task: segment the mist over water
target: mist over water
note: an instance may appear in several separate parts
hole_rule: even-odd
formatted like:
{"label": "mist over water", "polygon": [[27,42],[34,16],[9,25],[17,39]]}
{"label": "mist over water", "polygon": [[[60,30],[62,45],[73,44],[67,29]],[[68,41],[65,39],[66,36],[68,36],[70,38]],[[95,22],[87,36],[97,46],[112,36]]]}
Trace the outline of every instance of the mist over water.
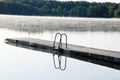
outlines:
{"label": "mist over water", "polygon": [[78,18],[66,17],[68,18],[64,17],[44,17],[36,16],[38,17],[32,16],[18,16],[4,15],[0,15],[0,28],[4,28],[11,29],[19,31],[22,31],[34,33],[46,31],[90,31],[94,32],[96,31],[100,31],[109,32],[107,31],[113,32],[111,31],[117,32],[115,31],[119,32],[120,30],[120,19],[110,18],[106,19],[108,18]]}

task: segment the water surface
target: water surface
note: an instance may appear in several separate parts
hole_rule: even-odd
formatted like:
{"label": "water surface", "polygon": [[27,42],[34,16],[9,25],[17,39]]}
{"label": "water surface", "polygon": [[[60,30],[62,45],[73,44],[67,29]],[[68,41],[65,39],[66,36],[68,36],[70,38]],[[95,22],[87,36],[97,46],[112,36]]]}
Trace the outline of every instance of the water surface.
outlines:
{"label": "water surface", "polygon": [[[120,44],[119,46],[120,36],[119,28],[120,20],[118,19],[109,19],[79,18],[75,18],[45,17],[16,16],[4,15],[0,15],[0,79],[3,80],[41,80],[39,79],[48,80],[67,80],[65,79],[72,80],[81,80],[79,79],[86,80],[120,80],[120,70],[88,62],[68,57],[67,60],[67,67],[65,71],[58,70],[54,68],[53,62],[53,58],[52,54],[40,51],[37,51],[14,46],[4,43],[4,39],[8,38],[25,37],[39,38],[40,39],[49,40],[53,41],[54,37],[57,32],[63,32],[67,34],[68,36],[68,43],[73,44],[84,46],[110,50],[116,51],[120,51]],[[102,28],[98,29],[101,25],[103,27]],[[94,30],[95,26],[97,28]],[[104,27],[105,27],[105,29],[101,29]],[[90,27],[86,26],[89,25]],[[113,25],[114,29],[112,27]]]}

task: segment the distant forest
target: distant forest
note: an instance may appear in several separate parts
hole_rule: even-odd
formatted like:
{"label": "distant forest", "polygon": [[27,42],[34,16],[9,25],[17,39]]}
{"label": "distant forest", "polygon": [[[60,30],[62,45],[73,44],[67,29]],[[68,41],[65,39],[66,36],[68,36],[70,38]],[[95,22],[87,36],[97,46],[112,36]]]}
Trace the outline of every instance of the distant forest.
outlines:
{"label": "distant forest", "polygon": [[74,2],[72,1],[61,2],[56,0],[1,0],[0,3],[0,14],[4,14],[21,15],[30,15],[47,16],[64,16],[81,17],[93,17],[110,18],[116,17],[119,18],[120,16],[120,4],[118,3],[108,3],[110,2],[102,3],[97,3],[95,2],[91,3],[83,1]]}

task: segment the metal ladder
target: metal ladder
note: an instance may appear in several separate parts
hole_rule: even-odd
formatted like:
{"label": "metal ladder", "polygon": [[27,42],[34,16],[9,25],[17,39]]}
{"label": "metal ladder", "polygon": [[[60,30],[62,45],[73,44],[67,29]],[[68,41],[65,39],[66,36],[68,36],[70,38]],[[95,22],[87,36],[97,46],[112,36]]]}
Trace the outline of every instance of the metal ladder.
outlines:
{"label": "metal ladder", "polygon": [[[67,59],[67,57],[65,55],[64,62],[64,67],[62,67],[62,58],[61,54],[62,56],[61,49],[63,46],[62,42],[62,38],[64,35],[66,40],[64,41],[66,41],[65,46],[66,49],[67,47],[67,35],[64,33],[60,34],[62,33],[56,33],[54,40],[53,47],[53,60],[55,69],[59,69],[63,71],[66,69]],[[59,38],[59,42],[56,42],[56,38],[59,36],[60,40]],[[56,55],[58,59],[56,62],[55,57]],[[56,63],[58,60],[58,66]]]}

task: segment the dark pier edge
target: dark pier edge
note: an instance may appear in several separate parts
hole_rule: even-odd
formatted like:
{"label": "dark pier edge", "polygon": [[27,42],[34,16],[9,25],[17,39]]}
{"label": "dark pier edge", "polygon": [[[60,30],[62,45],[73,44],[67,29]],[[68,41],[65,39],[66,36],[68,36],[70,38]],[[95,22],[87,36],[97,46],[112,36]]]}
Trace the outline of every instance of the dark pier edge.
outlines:
{"label": "dark pier edge", "polygon": [[[79,52],[75,52],[71,50],[72,51],[69,50],[67,50],[61,49],[63,53],[62,52],[61,56],[65,56],[79,60],[80,60],[92,63],[97,64],[108,67],[113,68],[119,70],[120,70],[120,65],[119,61],[115,61],[114,58],[115,57],[110,57],[99,55],[92,54],[88,53],[81,52],[77,53]],[[20,47],[28,49],[40,51],[45,52],[52,54],[53,54],[53,48],[50,46],[40,45],[33,43],[32,43],[25,41],[20,41],[11,39],[7,39],[4,41],[8,44],[18,47]],[[68,51],[69,51],[69,55],[68,52]]]}

